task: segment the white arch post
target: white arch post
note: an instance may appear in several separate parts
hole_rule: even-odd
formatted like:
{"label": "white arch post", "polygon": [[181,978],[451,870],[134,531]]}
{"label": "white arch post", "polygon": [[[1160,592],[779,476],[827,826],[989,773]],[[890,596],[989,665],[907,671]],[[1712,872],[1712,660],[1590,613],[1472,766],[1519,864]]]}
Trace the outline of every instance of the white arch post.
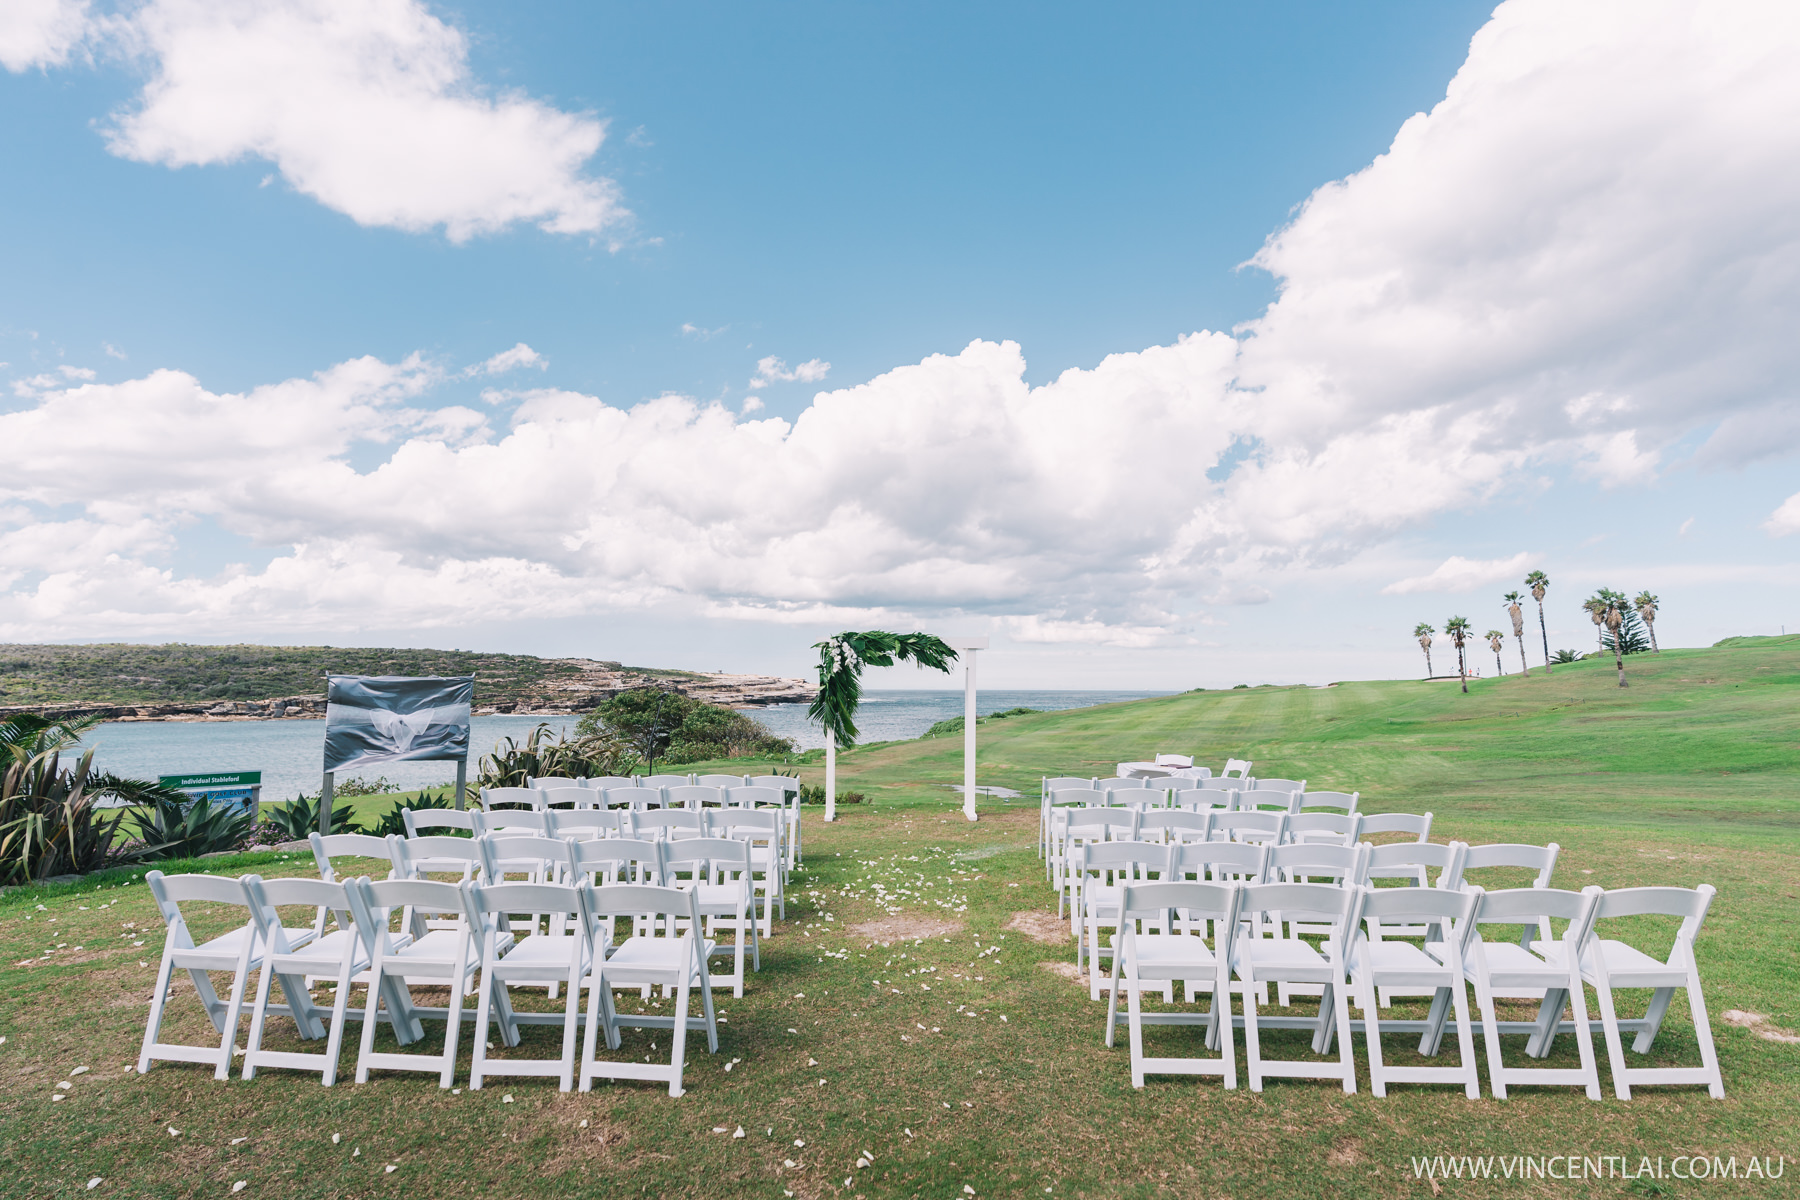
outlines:
{"label": "white arch post", "polygon": [[977,700],[977,679],[976,652],[989,648],[989,638],[950,639],[950,645],[959,652],[965,664],[964,747],[964,779],[963,784],[964,814],[970,822],[978,821],[976,804]]}

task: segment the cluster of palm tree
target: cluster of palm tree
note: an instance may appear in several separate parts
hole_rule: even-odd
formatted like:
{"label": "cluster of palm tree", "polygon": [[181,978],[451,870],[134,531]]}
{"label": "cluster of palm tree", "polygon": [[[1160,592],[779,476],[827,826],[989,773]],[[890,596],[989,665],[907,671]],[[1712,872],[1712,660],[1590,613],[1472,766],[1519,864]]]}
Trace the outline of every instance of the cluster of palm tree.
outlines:
{"label": "cluster of palm tree", "polygon": [[[1601,652],[1614,652],[1620,687],[1626,687],[1624,655],[1645,651],[1660,653],[1653,628],[1660,599],[1646,589],[1633,598],[1603,587],[1582,604],[1595,624]],[[1564,651],[1551,655],[1543,602],[1551,581],[1542,570],[1533,570],[1523,581],[1538,608],[1546,674],[1554,663],[1574,662],[1574,652]],[[1522,674],[1530,674],[1524,643],[1524,594],[1514,589],[1501,597],[1519,650]],[[1472,634],[1472,627],[1465,617],[1455,616],[1446,621],[1443,631],[1457,648],[1463,691],[1468,692],[1465,642]],[[1431,648],[1436,628],[1422,621],[1413,630],[1427,661],[1427,678],[1432,678]],[[1500,629],[1491,629],[1483,635],[1496,658],[1497,673],[1506,673],[1501,655],[1507,635]]]}

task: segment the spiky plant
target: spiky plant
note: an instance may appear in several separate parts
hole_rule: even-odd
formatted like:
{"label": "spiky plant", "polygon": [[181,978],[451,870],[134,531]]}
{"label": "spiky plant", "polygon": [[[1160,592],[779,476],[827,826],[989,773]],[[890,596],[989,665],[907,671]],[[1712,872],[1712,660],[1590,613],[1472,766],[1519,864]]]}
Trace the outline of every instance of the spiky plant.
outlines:
{"label": "spiky plant", "polygon": [[1491,629],[1484,635],[1496,657],[1497,675],[1503,675],[1504,671],[1500,656],[1500,652],[1504,644],[1504,635],[1501,631]]}
{"label": "spiky plant", "polygon": [[1454,616],[1445,623],[1444,632],[1451,637],[1458,653],[1462,691],[1467,695],[1467,671],[1465,649],[1465,641],[1471,635],[1472,627],[1466,617]]}
{"label": "spiky plant", "polygon": [[1522,674],[1529,676],[1529,669],[1523,645],[1523,632],[1524,624],[1521,593],[1515,590],[1507,593],[1503,596],[1511,622],[1514,636],[1521,656]]}
{"label": "spiky plant", "polygon": [[1540,618],[1540,626],[1546,663],[1546,674],[1550,672],[1551,655],[1549,650],[1543,602],[1550,580],[1542,570],[1534,570],[1528,574],[1524,581],[1538,605]]}
{"label": "spiky plant", "polygon": [[1654,622],[1658,611],[1659,599],[1652,593],[1646,590],[1639,592],[1633,603],[1650,637],[1652,652],[1660,653],[1654,630]]}
{"label": "spiky plant", "polygon": [[924,633],[898,634],[882,631],[851,632],[847,631],[814,645],[820,651],[819,690],[807,713],[810,719],[818,722],[839,749],[851,747],[859,734],[854,721],[861,694],[861,674],[864,666],[889,666],[908,660],[923,668],[947,672],[959,654],[939,638]]}
{"label": "spiky plant", "polygon": [[1421,622],[1415,627],[1413,634],[1418,641],[1425,655],[1427,666],[1427,679],[1431,678],[1433,671],[1431,662],[1430,651],[1432,643],[1432,636],[1435,630],[1429,623]]}

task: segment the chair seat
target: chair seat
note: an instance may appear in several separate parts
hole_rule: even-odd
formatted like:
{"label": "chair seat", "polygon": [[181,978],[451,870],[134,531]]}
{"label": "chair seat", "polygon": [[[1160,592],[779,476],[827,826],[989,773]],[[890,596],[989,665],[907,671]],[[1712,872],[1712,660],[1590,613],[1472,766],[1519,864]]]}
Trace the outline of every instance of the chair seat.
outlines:
{"label": "chair seat", "polygon": [[352,953],[353,962],[367,962],[366,955],[354,930],[340,930],[329,931],[322,937],[310,938],[304,946],[296,947],[290,942],[289,952],[272,956],[285,969],[335,968],[343,957],[347,943],[355,943]]}
{"label": "chair seat", "polygon": [[1604,939],[1595,939],[1584,949],[1580,964],[1582,976],[1590,982],[1597,980],[1597,969],[1593,958],[1594,946],[1599,946],[1613,988],[1639,988],[1685,987],[1688,981],[1685,970],[1652,957],[1623,942]]}
{"label": "chair seat", "polygon": [[534,934],[515,941],[511,949],[496,965],[502,976],[517,974],[522,970],[557,968],[561,973],[566,971],[581,943],[578,937]]}
{"label": "chair seat", "polygon": [[1116,915],[1123,889],[1118,886],[1088,885],[1082,889],[1086,909],[1089,915]]}
{"label": "chair seat", "polygon": [[[174,951],[176,964],[184,967],[199,959],[222,961],[228,969],[234,966],[247,938],[254,938],[251,953],[252,962],[260,962],[267,952],[267,946],[256,932],[253,926],[246,924],[209,940],[196,947]],[[311,943],[316,935],[312,928],[283,928],[289,950],[296,950]]]}
{"label": "chair seat", "polygon": [[703,915],[715,916],[724,915],[736,915],[741,904],[748,907],[741,889],[736,885],[711,885],[703,884],[694,889]]}
{"label": "chair seat", "polygon": [[1217,961],[1213,952],[1199,937],[1182,935],[1156,934],[1139,934],[1135,937],[1137,968],[1140,975],[1152,975],[1159,978],[1172,974],[1181,977],[1183,972],[1199,969],[1210,973]]}
{"label": "chair seat", "polygon": [[1422,971],[1443,974],[1447,969],[1441,961],[1410,942],[1396,941],[1384,941],[1372,944],[1365,941],[1357,944],[1352,952],[1351,961],[1352,968],[1359,972],[1372,969],[1379,974],[1391,972],[1417,973]]}
{"label": "chair seat", "polygon": [[[609,973],[619,969],[658,970],[673,974],[679,972],[683,964],[682,954],[684,943],[683,939],[631,936],[619,945],[608,958],[605,965]],[[717,948],[711,940],[703,940],[701,944],[703,953],[709,955]]]}
{"label": "chair seat", "polygon": [[1514,943],[1483,943],[1482,947],[1488,964],[1490,983],[1496,987],[1535,987],[1567,985],[1567,970],[1562,961],[1562,943],[1554,942],[1542,945],[1543,957]]}

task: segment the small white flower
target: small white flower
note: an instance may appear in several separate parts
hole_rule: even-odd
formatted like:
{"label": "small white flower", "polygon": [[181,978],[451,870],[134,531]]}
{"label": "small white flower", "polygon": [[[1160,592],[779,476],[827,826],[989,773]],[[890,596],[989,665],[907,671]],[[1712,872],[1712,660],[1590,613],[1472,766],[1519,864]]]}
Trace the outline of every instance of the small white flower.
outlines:
{"label": "small white flower", "polygon": [[341,1143],[341,1135],[337,1133],[333,1133],[331,1139],[334,1145]]}

